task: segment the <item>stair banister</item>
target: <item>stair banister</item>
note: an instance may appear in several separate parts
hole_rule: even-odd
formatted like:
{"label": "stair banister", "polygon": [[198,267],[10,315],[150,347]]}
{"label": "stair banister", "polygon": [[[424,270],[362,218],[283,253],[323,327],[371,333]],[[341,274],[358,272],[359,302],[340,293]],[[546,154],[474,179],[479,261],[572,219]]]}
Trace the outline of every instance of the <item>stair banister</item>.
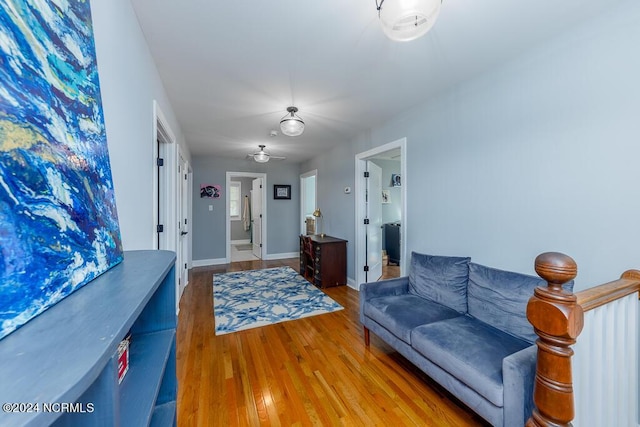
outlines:
{"label": "stair banister", "polygon": [[546,287],[537,287],[527,306],[527,317],[539,338],[536,343],[538,347],[536,373],[534,384],[534,407],[532,415],[527,422],[526,427],[570,426],[574,416],[574,403],[571,361],[573,354],[571,347],[575,342],[583,327],[583,311],[581,306],[577,304],[577,296],[571,292],[564,290],[562,286],[577,276],[577,265],[571,257],[558,252],[547,252],[538,256],[535,261],[535,272],[548,283]]}

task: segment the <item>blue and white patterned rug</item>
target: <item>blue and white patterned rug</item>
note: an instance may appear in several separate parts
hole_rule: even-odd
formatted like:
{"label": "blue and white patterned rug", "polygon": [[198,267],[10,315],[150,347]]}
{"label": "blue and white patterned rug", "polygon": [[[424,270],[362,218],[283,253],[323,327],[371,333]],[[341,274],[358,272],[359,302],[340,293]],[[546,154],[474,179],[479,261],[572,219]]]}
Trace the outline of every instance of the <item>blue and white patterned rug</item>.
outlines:
{"label": "blue and white patterned rug", "polygon": [[341,310],[341,306],[320,290],[306,280],[290,267],[280,267],[268,269],[238,272],[213,275],[215,328],[216,336],[238,331],[311,316]]}

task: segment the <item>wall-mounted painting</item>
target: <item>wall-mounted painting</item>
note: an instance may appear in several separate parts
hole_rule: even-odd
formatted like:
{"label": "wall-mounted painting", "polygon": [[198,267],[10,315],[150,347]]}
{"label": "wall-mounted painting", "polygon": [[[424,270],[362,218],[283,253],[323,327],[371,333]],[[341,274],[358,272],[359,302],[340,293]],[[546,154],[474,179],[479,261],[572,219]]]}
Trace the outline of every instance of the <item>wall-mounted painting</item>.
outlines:
{"label": "wall-mounted painting", "polygon": [[201,184],[200,191],[200,198],[212,198],[217,199],[221,198],[222,192],[222,186],[218,184],[214,185],[215,184]]}
{"label": "wall-mounted painting", "polygon": [[390,192],[391,191],[383,189],[382,192],[382,204],[389,204],[391,203],[391,199]]}
{"label": "wall-mounted painting", "polygon": [[0,0],[0,339],[121,261],[123,257],[104,123],[89,1],[56,1]]}
{"label": "wall-mounted painting", "polygon": [[291,185],[274,185],[274,199],[277,200],[290,200],[291,198]]}

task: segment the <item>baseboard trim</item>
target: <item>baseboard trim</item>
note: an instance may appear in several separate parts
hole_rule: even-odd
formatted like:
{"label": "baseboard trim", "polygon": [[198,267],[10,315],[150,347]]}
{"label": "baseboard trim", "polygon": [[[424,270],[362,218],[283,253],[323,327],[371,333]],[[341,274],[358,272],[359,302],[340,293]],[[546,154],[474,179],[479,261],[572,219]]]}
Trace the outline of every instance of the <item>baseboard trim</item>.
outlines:
{"label": "baseboard trim", "polygon": [[231,246],[232,245],[247,244],[251,243],[251,240],[249,239],[242,239],[240,240],[234,240],[230,241]]}
{"label": "baseboard trim", "polygon": [[301,254],[298,252],[291,252],[289,253],[270,254],[263,256],[264,261],[265,260],[275,260],[291,258],[295,258],[299,256]]}
{"label": "baseboard trim", "polygon": [[349,277],[347,277],[347,286],[348,286],[353,289],[357,291],[359,291],[359,287],[356,284],[355,280]]}
{"label": "baseboard trim", "polygon": [[192,266],[195,267],[200,267],[216,265],[226,264],[226,258],[219,258],[217,259],[193,260],[192,262]]}

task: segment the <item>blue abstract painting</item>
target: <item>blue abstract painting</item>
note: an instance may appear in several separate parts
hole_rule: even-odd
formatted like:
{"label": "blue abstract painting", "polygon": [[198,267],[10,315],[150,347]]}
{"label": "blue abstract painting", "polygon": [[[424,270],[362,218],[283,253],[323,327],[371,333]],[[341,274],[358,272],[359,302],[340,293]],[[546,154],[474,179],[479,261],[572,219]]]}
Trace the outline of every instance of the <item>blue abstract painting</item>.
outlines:
{"label": "blue abstract painting", "polygon": [[89,0],[0,0],[0,339],[121,261],[123,257],[105,130]]}

